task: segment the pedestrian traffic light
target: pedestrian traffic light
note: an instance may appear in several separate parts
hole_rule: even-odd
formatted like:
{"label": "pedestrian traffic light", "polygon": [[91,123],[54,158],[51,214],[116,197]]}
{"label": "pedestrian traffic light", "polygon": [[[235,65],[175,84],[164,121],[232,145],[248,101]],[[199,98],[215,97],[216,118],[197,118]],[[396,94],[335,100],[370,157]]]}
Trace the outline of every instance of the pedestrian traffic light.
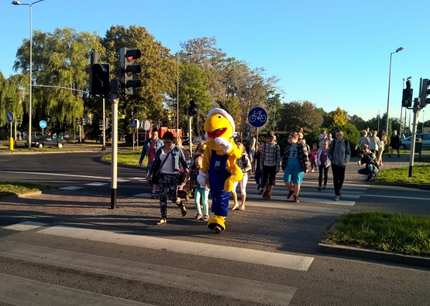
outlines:
{"label": "pedestrian traffic light", "polygon": [[421,106],[423,107],[430,103],[430,79],[423,79],[422,84],[420,98]]}
{"label": "pedestrian traffic light", "polygon": [[196,115],[198,110],[197,111],[197,106],[194,100],[191,100],[188,108],[188,115],[190,116],[194,116]]}
{"label": "pedestrian traffic light", "polygon": [[412,106],[413,93],[413,89],[411,87],[411,81],[408,79],[406,82],[406,87],[407,88],[403,89],[402,102],[402,106],[408,108]]}
{"label": "pedestrian traffic light", "polygon": [[90,94],[93,95],[101,95],[106,96],[108,95],[110,91],[109,68],[109,64],[92,64],[90,68]]}
{"label": "pedestrian traffic light", "polygon": [[120,53],[119,57],[120,63],[120,76],[119,78],[121,85],[124,89],[124,93],[127,95],[133,95],[137,94],[137,88],[141,87],[141,81],[139,77],[141,70],[141,66],[136,62],[141,56],[141,51],[138,49],[124,48],[126,47],[120,49]]}

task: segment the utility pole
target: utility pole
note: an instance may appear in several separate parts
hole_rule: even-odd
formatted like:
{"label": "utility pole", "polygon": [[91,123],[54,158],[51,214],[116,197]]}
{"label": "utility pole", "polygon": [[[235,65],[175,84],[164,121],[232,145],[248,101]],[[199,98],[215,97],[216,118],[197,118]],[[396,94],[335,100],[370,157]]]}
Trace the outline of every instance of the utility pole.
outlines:
{"label": "utility pole", "polygon": [[111,164],[112,169],[111,173],[112,173],[111,196],[111,209],[115,209],[117,202],[117,177],[118,173],[117,166],[117,160],[118,152],[117,154],[118,146],[118,109],[119,99],[115,96],[112,100],[112,166]]}

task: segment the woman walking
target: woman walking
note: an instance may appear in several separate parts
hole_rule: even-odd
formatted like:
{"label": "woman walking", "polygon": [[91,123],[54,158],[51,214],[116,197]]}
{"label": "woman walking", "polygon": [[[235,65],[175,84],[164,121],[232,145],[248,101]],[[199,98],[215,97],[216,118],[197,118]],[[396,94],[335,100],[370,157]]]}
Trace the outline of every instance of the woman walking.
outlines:
{"label": "woman walking", "polygon": [[185,216],[187,212],[183,202],[177,202],[177,195],[176,197],[179,175],[181,170],[184,172],[188,172],[188,166],[182,150],[174,145],[174,135],[170,132],[166,132],[163,137],[164,143],[163,147],[157,151],[152,173],[154,181],[158,180],[160,184],[160,204],[161,220],[156,224],[161,225],[167,223],[167,201],[169,197],[173,203],[174,201],[181,210],[182,215]]}
{"label": "woman walking", "polygon": [[318,190],[321,191],[322,189],[322,183],[324,179],[324,183],[323,188],[326,189],[328,177],[328,171],[331,165],[330,159],[328,158],[329,150],[329,141],[327,140],[323,142],[321,147],[318,151],[316,160],[319,171],[319,176],[318,180],[319,184]]}
{"label": "woman walking", "polygon": [[[248,179],[248,174],[251,170],[252,169],[251,162],[247,153],[243,148],[241,157],[237,162],[243,173],[243,177],[242,180],[235,184],[233,196],[234,205],[232,209],[233,210],[245,210],[246,195],[246,191]],[[241,201],[239,206],[238,202],[236,188],[238,184],[241,196]],[[240,145],[240,141],[238,141],[238,145]]]}
{"label": "woman walking", "polygon": [[303,142],[299,142],[299,133],[294,132],[289,139],[282,161],[282,167],[284,170],[284,180],[288,187],[289,192],[287,198],[288,201],[293,195],[293,201],[300,204],[299,196],[300,192],[300,188],[304,178],[305,173],[307,171],[309,160],[304,147]]}

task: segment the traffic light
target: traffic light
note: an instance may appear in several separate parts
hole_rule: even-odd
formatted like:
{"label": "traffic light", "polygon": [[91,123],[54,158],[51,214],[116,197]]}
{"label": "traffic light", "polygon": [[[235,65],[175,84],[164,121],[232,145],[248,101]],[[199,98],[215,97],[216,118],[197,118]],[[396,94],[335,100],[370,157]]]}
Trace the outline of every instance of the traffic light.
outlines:
{"label": "traffic light", "polygon": [[430,103],[430,80],[428,79],[423,79],[422,84],[420,98],[421,106],[423,107]]}
{"label": "traffic light", "polygon": [[120,62],[120,75],[119,79],[122,86],[126,95],[133,95],[137,94],[137,88],[141,87],[141,81],[139,75],[141,72],[141,66],[135,62],[141,57],[141,50],[137,49],[124,48],[120,48],[120,54],[119,58]]}
{"label": "traffic light", "polygon": [[412,106],[413,93],[413,89],[411,87],[411,81],[408,79],[406,82],[406,87],[407,88],[403,89],[402,102],[402,106],[408,108]]}
{"label": "traffic light", "polygon": [[195,116],[197,113],[197,106],[194,100],[191,100],[188,108],[188,115],[191,116]]}
{"label": "traffic light", "polygon": [[90,68],[90,94],[93,95],[102,95],[106,96],[108,95],[110,91],[109,68],[109,64],[92,64]]}

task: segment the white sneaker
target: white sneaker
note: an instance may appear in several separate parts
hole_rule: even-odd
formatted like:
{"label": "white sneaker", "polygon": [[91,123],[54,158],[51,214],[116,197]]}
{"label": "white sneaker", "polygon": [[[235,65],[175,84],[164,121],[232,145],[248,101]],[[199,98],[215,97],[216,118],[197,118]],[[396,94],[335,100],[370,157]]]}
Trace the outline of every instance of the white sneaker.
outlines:
{"label": "white sneaker", "polygon": [[167,219],[165,218],[161,218],[160,221],[157,222],[157,225],[162,225],[167,223]]}

